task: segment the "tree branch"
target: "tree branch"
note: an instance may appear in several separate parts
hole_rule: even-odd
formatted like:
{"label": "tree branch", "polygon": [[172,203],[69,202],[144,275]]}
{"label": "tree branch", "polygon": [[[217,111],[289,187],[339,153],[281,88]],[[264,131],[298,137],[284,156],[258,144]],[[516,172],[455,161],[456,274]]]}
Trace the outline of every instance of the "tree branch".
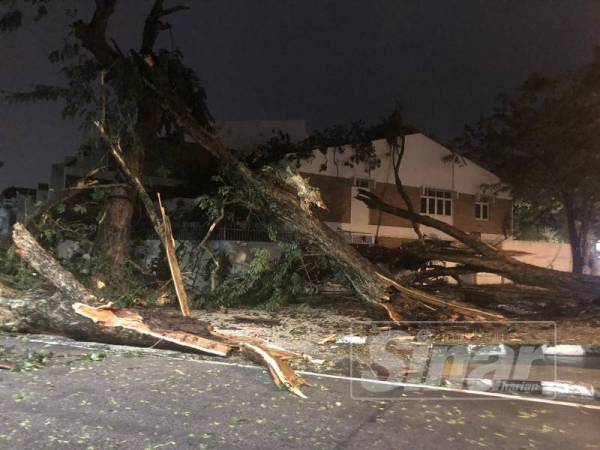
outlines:
{"label": "tree branch", "polygon": [[93,17],[89,23],[85,23],[80,20],[72,24],[72,28],[75,36],[81,41],[82,46],[91,52],[102,67],[106,68],[110,67],[119,55],[108,43],[106,36],[106,32],[110,17],[114,12],[116,0],[95,0],[96,8]]}
{"label": "tree branch", "polygon": [[142,43],[140,50],[141,55],[148,55],[152,54],[154,46],[160,32],[171,27],[165,23],[159,19],[176,12],[191,9],[187,6],[182,5],[164,9],[164,0],[155,0],[153,7],[145,22]]}
{"label": "tree branch", "polygon": [[94,122],[99,131],[102,138],[107,142],[110,147],[111,153],[119,165],[121,171],[126,177],[132,186],[134,187],[143,203],[149,218],[155,231],[163,243],[165,243],[165,230],[162,224],[155,207],[152,201],[139,178],[130,170],[123,154],[120,144],[113,143],[107,134],[103,125],[99,122]]}
{"label": "tree branch", "polygon": [[501,257],[497,249],[489,244],[483,242],[477,238],[450,225],[431,217],[419,214],[387,204],[373,193],[363,189],[359,189],[356,199],[363,201],[368,207],[378,209],[384,212],[416,222],[423,225],[438,229],[468,246],[480,254],[490,257],[497,258]]}
{"label": "tree branch", "polygon": [[[401,142],[400,147],[396,144],[392,146],[392,157],[394,169],[395,182],[397,190],[405,203],[408,211],[413,215],[415,211],[412,201],[403,186],[399,173],[401,164],[405,151],[405,135],[400,136]],[[411,219],[411,223],[414,230],[420,240],[425,239],[420,229],[419,223]]]}

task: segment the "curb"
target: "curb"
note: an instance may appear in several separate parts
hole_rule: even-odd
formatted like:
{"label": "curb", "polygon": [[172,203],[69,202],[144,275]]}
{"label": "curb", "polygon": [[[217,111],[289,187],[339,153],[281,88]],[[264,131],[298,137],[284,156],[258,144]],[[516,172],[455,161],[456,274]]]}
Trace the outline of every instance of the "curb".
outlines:
{"label": "curb", "polygon": [[542,348],[544,355],[553,356],[600,356],[600,346],[596,345],[571,345],[563,344],[561,345],[550,346],[548,345],[543,345]]}
{"label": "curb", "polygon": [[[572,356],[577,357],[600,356],[600,346],[596,345],[572,345],[568,344],[550,345],[544,344],[539,347],[544,356]],[[506,347],[517,348],[523,345],[492,344],[490,345],[482,344],[480,345],[467,345],[467,351],[471,354],[476,354],[480,356],[502,356],[506,355]]]}
{"label": "curb", "polygon": [[[561,344],[553,345],[541,344],[537,344],[543,354],[547,356],[600,356],[600,345],[583,345]],[[507,344],[439,344],[435,343],[433,347],[443,347],[445,346],[466,348],[467,352],[471,354],[476,354],[480,356],[501,356],[506,355],[506,347],[516,348],[520,347],[524,344],[513,345]],[[368,338],[364,336],[354,336],[351,335],[338,337],[335,341],[336,344],[364,345],[368,344]],[[535,344],[525,344],[523,345],[530,346]],[[414,341],[409,343],[416,344]]]}
{"label": "curb", "polygon": [[575,397],[592,400],[600,399],[600,392],[591,385],[586,385],[560,381],[508,380],[476,379],[467,379],[460,384],[447,381],[453,387],[457,387],[474,391],[505,393],[532,394],[550,397]]}

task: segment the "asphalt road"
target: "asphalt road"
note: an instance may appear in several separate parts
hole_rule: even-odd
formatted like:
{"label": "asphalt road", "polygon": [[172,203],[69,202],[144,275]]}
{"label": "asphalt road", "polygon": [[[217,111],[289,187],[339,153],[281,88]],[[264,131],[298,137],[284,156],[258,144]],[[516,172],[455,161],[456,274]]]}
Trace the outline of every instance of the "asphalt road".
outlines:
{"label": "asphalt road", "polygon": [[453,449],[476,448],[506,449],[588,449],[600,447],[600,411],[549,404],[476,397],[464,394],[394,389],[385,393],[394,400],[360,400],[351,398],[353,391],[348,380],[313,377],[307,378],[315,386],[304,390],[309,399],[300,399],[275,387],[266,371],[261,368],[216,364],[217,360],[177,360],[166,356],[107,351],[102,353],[62,346],[47,347],[13,338],[0,337],[5,359],[8,354],[22,365],[36,365],[40,354],[53,353],[37,370],[18,372],[0,371],[0,449],[209,449],[213,448],[274,449]]}

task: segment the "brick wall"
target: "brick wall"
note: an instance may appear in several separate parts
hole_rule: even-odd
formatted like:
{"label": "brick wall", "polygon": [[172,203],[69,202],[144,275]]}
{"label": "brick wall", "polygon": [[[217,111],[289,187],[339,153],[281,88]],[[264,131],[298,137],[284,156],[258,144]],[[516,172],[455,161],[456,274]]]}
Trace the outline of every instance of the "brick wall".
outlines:
{"label": "brick wall", "polygon": [[460,193],[457,199],[454,199],[454,215],[453,220],[456,227],[464,231],[475,233],[504,234],[504,233],[511,234],[512,220],[511,221],[512,207],[512,201],[509,200],[496,198],[492,200],[489,206],[489,220],[477,220],[475,217],[475,210],[476,196],[469,194]]}
{"label": "brick wall", "polygon": [[[497,234],[512,233],[511,227],[512,201],[495,198],[489,205],[489,220],[476,220],[475,215],[475,195],[461,193],[457,196],[453,194],[453,222],[456,227],[464,231],[474,233]],[[351,201],[353,180],[348,178],[302,173],[305,178],[309,178],[311,185],[320,189],[321,195],[329,210],[317,212],[319,219],[330,222],[351,223]],[[369,225],[377,225],[412,228],[409,220],[371,209],[369,213]],[[405,204],[397,190],[395,184],[377,182],[373,189],[374,193],[388,203],[405,208]],[[410,197],[417,212],[420,212],[420,205],[421,189],[417,187],[405,186],[405,189]]]}
{"label": "brick wall", "polygon": [[[407,207],[394,184],[384,183],[376,183],[374,191],[376,195],[387,203],[404,208]],[[375,225],[405,227],[412,227],[411,222],[405,219],[373,209],[368,213],[370,214],[369,223]],[[420,204],[420,189],[415,187],[406,186],[405,189],[411,200],[416,211],[419,212]]]}
{"label": "brick wall", "polygon": [[301,173],[302,176],[309,179],[310,185],[319,189],[323,200],[329,210],[319,210],[316,216],[321,220],[331,222],[350,223],[351,219],[351,201],[353,180],[348,178],[335,177],[322,175]]}

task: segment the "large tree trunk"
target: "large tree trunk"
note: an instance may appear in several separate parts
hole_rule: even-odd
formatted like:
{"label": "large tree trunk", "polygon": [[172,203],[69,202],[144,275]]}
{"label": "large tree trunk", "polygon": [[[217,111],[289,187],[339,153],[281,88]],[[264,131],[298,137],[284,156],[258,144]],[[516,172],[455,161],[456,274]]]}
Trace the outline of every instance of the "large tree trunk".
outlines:
{"label": "large tree trunk", "polygon": [[565,212],[569,237],[569,241],[571,249],[572,263],[572,272],[576,274],[582,274],[585,264],[585,253],[582,248],[582,239],[586,239],[586,236],[582,235],[582,229],[577,227],[577,221],[575,209],[571,197],[567,195],[564,196]]}
{"label": "large tree trunk", "polygon": [[98,258],[100,265],[97,273],[103,275],[108,275],[118,272],[129,251],[129,242],[131,230],[131,225],[134,211],[135,193],[131,188],[116,188],[111,193],[105,203],[99,224],[97,235],[94,244],[93,252],[94,256]]}
{"label": "large tree trunk", "polygon": [[103,342],[115,344],[138,346],[149,346],[157,343],[157,339],[141,335],[131,331],[114,328],[105,328],[75,313],[72,299],[62,293],[41,292],[24,296],[15,297],[9,296],[0,296],[0,330],[5,332],[18,333],[33,333],[54,334],[68,337],[78,340]]}
{"label": "large tree trunk", "polygon": [[[104,207],[103,219],[100,223],[93,253],[110,266],[100,267],[105,275],[119,273],[122,264],[128,254],[131,228],[137,197],[135,189],[128,189],[116,193],[108,199]],[[161,106],[151,90],[146,90],[141,97],[136,99],[136,122],[134,128],[133,142],[126,146],[124,157],[129,168],[135,176],[142,178],[146,152],[150,151],[154,146],[161,127]],[[97,0],[95,13],[89,24],[80,22],[74,25],[75,36],[79,38],[83,46],[89,50],[103,69],[108,72],[113,64],[122,56],[107,43],[106,32],[108,21],[114,11],[116,0]],[[161,21],[166,15],[188,8],[186,7],[163,8],[163,0],[155,0],[152,8],[146,19],[141,41],[141,50],[143,54],[152,52],[160,31],[165,29]]]}

